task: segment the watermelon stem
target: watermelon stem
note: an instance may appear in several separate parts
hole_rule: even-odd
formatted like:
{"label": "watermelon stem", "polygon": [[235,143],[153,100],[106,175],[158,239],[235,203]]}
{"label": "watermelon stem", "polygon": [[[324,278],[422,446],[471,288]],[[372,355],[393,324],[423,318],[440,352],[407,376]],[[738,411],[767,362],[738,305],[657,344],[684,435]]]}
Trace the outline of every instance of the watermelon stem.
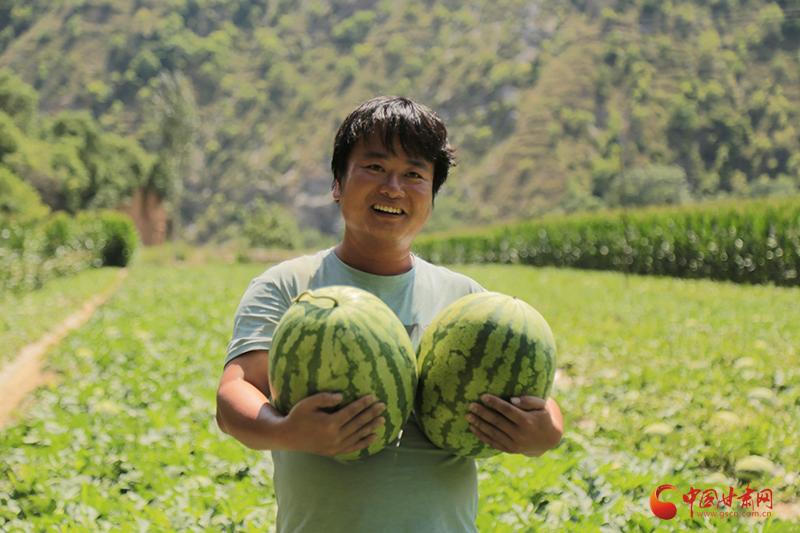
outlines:
{"label": "watermelon stem", "polygon": [[305,295],[312,298],[323,299],[328,299],[334,302],[334,307],[338,307],[338,300],[330,296],[324,295],[319,296],[315,295],[312,291],[308,290],[298,295],[295,299],[295,302],[299,302]]}

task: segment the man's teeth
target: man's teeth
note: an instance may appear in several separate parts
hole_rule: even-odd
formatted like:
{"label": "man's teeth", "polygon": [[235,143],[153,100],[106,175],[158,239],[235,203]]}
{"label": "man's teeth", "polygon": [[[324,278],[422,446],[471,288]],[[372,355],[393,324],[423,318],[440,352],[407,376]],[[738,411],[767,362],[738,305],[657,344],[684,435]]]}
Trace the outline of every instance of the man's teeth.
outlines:
{"label": "man's teeth", "polygon": [[402,210],[397,208],[394,208],[386,206],[379,205],[375,205],[374,204],[373,209],[384,212],[394,214],[402,214]]}

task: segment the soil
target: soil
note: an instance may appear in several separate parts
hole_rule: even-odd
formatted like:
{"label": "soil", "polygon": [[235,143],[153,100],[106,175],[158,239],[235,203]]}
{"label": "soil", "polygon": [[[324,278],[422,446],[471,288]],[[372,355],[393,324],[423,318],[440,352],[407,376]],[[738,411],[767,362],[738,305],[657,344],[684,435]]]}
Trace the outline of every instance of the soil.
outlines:
{"label": "soil", "polygon": [[127,269],[122,269],[113,285],[103,292],[90,298],[81,308],[69,316],[52,330],[33,343],[23,347],[14,359],[0,370],[0,389],[3,393],[0,397],[0,428],[15,419],[18,408],[30,392],[41,386],[57,382],[57,376],[45,370],[44,357],[49,349],[55,346],[69,333],[86,323],[98,307],[104,303],[118,288],[128,273]]}

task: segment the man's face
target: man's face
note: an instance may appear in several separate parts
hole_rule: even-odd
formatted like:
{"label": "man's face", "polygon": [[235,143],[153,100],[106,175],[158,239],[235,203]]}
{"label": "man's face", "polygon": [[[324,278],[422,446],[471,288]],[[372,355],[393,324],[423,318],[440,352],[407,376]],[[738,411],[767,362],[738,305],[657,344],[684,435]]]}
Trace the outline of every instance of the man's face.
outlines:
{"label": "man's face", "polygon": [[360,240],[392,241],[409,247],[412,240],[420,232],[432,210],[433,164],[429,161],[413,158],[405,153],[399,143],[395,142],[393,154],[375,135],[357,142],[350,154],[345,176],[341,184],[334,184],[333,197],[339,201],[347,233]]}

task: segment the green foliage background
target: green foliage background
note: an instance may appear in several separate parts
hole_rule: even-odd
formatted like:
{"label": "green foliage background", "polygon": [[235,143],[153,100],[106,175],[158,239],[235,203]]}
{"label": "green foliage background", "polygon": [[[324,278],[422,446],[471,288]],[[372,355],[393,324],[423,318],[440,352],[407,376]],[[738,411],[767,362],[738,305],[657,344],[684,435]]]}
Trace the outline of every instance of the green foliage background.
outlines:
{"label": "green foliage background", "polygon": [[[563,409],[567,430],[560,446],[537,459],[505,454],[480,462],[477,528],[486,532],[585,531],[797,531],[798,520],[778,520],[778,507],[798,502],[800,461],[796,408],[800,399],[800,343],[798,289],[745,285],[510,265],[475,265],[458,269],[488,288],[523,298],[546,317],[557,338],[559,375],[554,394]],[[0,433],[0,530],[56,530],[265,531],[274,525],[275,507],[269,454],[251,451],[218,430],[214,421],[214,397],[234,309],[245,286],[265,265],[167,263],[159,265],[134,262],[128,279],[117,294],[52,354],[48,366],[59,382],[38,390],[19,419]],[[690,487],[743,490],[748,482],[753,489],[773,489],[776,515],[769,519],[692,519],[681,497]],[[665,496],[678,507],[678,517],[668,522],[654,517],[647,504],[650,493],[663,482],[679,487]],[[743,473],[739,462],[756,454],[769,465],[753,476]]]}
{"label": "green foliage background", "polygon": [[691,206],[653,208],[551,217],[511,225],[449,232],[420,238],[414,243],[414,251],[436,263],[515,263],[538,266],[551,266],[621,271],[627,273],[693,278],[700,277],[744,283],[769,283],[793,286],[800,285],[800,196],[787,199],[756,200],[745,202],[717,202]]}
{"label": "green foliage background", "polygon": [[[633,0],[391,2],[387,0],[166,0],[7,0],[0,9],[0,66],[7,66],[35,88],[45,116],[73,108],[88,109],[105,131],[134,137],[169,170],[180,189],[175,210],[189,237],[208,239],[227,225],[220,203],[246,212],[258,200],[283,204],[303,226],[331,232],[339,218],[328,197],[330,144],[336,127],[348,110],[375,93],[405,94],[426,103],[443,115],[460,150],[461,165],[439,199],[431,230],[446,229],[462,223],[524,218],[548,212],[583,210],[629,202],[625,181],[638,183],[648,203],[725,196],[770,195],[798,191],[800,180],[800,7],[792,0],[651,1]],[[172,126],[184,136],[164,136],[164,109],[158,103],[165,76],[184,77],[191,91],[174,107],[191,111],[192,121]],[[16,119],[23,131],[32,113],[27,105]],[[664,179],[663,167],[676,169],[685,179]]]}
{"label": "green foliage background", "polygon": [[70,276],[87,269],[106,266],[125,267],[133,257],[140,241],[133,223],[126,215],[113,211],[94,210],[81,212],[73,218],[62,212],[37,222],[23,223],[0,216],[0,300],[8,293],[20,293],[40,288],[51,279]]}

